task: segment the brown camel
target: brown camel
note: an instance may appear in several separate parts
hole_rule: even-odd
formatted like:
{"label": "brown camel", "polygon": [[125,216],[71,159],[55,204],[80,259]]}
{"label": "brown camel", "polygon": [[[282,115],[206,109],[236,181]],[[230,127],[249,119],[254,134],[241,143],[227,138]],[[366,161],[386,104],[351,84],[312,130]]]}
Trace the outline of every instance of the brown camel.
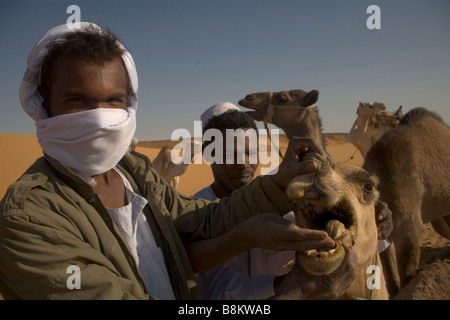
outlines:
{"label": "brown camel", "polygon": [[[318,164],[319,168],[317,172],[293,178],[286,191],[289,199],[296,202],[297,209],[295,213],[297,224],[301,227],[325,229],[336,242],[335,248],[326,250],[310,250],[306,252],[298,252],[293,269],[284,282],[294,281],[297,274],[296,268],[304,269],[309,273],[320,277],[334,272],[341,264],[345,256],[345,247],[350,247],[357,253],[358,263],[356,277],[338,299],[389,299],[377,250],[377,229],[375,217],[375,202],[378,197],[377,185],[378,180],[360,167],[338,162],[333,170],[330,165],[329,161],[317,154],[310,153],[305,155],[303,159],[313,159]],[[290,298],[289,291],[285,290],[280,294],[280,298]],[[286,288],[291,288],[285,283]]]}
{"label": "brown camel", "polygon": [[[321,122],[317,109],[313,104],[317,102],[319,93],[316,89],[309,92],[301,90],[289,90],[291,91],[253,93],[248,95],[243,99],[239,101],[239,105],[255,110],[248,113],[257,121],[269,122],[283,129],[288,137],[299,136],[314,138],[321,143],[326,152],[325,138],[322,132]],[[388,260],[389,264],[385,266],[385,270],[389,286],[389,291],[392,296],[398,292],[399,284],[396,265],[394,259],[384,257],[387,256],[394,257],[395,253],[392,248],[388,247],[389,248],[381,253],[383,260]]]}
{"label": "brown camel", "polygon": [[369,150],[376,141],[386,132],[397,126],[403,114],[402,111],[402,105],[394,114],[386,110],[386,106],[382,103],[376,102],[372,103],[364,102],[360,102],[357,109],[357,117],[348,136],[348,141],[354,144],[360,151],[363,157],[365,158]]}
{"label": "brown camel", "polygon": [[[358,116],[348,135],[348,141],[354,144],[360,151],[364,158],[367,156],[367,153],[376,141],[387,132],[398,125],[401,118],[403,117],[402,106],[394,113],[385,110],[386,108],[384,104],[376,102],[372,103],[360,102],[357,111]],[[450,234],[450,217],[445,217],[433,221],[432,224],[435,231],[444,237],[449,238]]]}
{"label": "brown camel", "polygon": [[[380,178],[379,190],[381,200],[387,203],[392,211],[394,227],[390,237],[395,245],[400,278],[402,287],[417,273],[420,255],[419,241],[421,232],[426,223],[444,219],[449,222],[450,206],[450,129],[438,115],[423,108],[414,108],[404,115],[398,126],[384,134],[373,146],[368,153],[363,168]],[[447,230],[440,230],[441,235],[445,235]],[[441,227],[445,228],[448,224],[441,223]]]}
{"label": "brown camel", "polygon": [[[372,103],[364,102],[365,103],[360,102],[357,111],[358,116],[348,135],[348,140],[356,146],[360,151],[364,158],[366,158],[368,152],[375,142],[387,132],[398,125],[403,116],[402,107],[401,105],[396,112],[392,113],[386,110],[386,106],[384,104],[376,102]],[[434,220],[431,222],[435,231],[445,238],[450,238],[450,217],[447,216],[442,218]]]}
{"label": "brown camel", "polygon": [[309,92],[301,90],[289,90],[291,91],[271,92],[263,92],[250,94],[238,102],[241,106],[254,110],[246,112],[250,115],[257,121],[262,121],[265,123],[270,123],[282,129],[286,134],[289,139],[294,136],[308,137],[316,139],[324,148],[325,145],[321,130],[322,130],[321,121],[318,115],[317,109],[313,104],[317,102],[319,93],[316,89]]}

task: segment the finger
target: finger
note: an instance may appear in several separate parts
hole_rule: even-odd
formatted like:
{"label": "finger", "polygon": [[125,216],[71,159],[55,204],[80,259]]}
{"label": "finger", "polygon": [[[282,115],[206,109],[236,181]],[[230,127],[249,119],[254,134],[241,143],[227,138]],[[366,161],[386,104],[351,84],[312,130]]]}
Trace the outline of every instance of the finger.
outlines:
{"label": "finger", "polygon": [[317,171],[318,167],[318,164],[313,160],[305,160],[307,161],[298,162],[293,164],[292,166],[292,170],[294,175],[302,175]]}
{"label": "finger", "polygon": [[328,239],[324,240],[308,240],[296,241],[284,240],[280,240],[274,243],[274,250],[282,251],[286,250],[303,252],[308,250],[334,247],[335,243],[332,239]]}
{"label": "finger", "polygon": [[283,225],[291,225],[295,226],[295,224],[291,221],[287,219],[284,218],[278,214],[274,212],[269,212],[271,213],[266,213],[261,216],[262,217],[268,221],[273,221],[271,222],[277,223]]}
{"label": "finger", "polygon": [[358,257],[356,253],[353,249],[353,248],[347,246],[343,244],[343,247],[345,251],[345,256],[343,261],[341,265],[336,271],[340,269],[346,272],[350,272],[356,276],[357,267],[358,263]]}
{"label": "finger", "polygon": [[385,202],[381,201],[378,200],[375,205],[376,210],[377,214],[377,218],[378,220],[382,220],[386,218],[389,214],[390,209],[389,211],[387,204]]}
{"label": "finger", "polygon": [[293,137],[290,142],[294,151],[296,155],[301,154],[309,153],[310,152],[317,153],[325,157],[327,156],[325,151],[315,139],[300,137]]}
{"label": "finger", "polygon": [[307,229],[301,228],[291,223],[290,225],[286,226],[275,224],[272,227],[274,228],[272,230],[273,234],[279,234],[283,236],[279,237],[284,240],[294,241],[313,240],[322,240],[331,239],[326,231],[321,230]]}

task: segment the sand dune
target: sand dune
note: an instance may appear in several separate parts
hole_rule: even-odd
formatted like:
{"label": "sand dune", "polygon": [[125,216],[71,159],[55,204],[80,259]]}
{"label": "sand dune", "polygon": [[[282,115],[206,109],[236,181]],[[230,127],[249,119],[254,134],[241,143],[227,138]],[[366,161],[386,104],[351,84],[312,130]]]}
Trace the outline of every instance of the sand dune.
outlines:
{"label": "sand dune", "polygon": [[9,185],[16,181],[33,162],[43,154],[35,136],[27,135],[10,134],[6,133],[0,133],[0,150],[2,150],[2,154],[0,157],[0,196],[3,197]]}

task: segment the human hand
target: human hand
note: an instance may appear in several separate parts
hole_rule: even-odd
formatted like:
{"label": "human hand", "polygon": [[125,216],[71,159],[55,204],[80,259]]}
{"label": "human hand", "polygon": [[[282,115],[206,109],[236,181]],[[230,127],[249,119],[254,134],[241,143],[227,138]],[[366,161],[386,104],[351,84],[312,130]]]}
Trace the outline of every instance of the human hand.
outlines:
{"label": "human hand", "polygon": [[288,185],[294,177],[310,173],[316,171],[318,167],[317,163],[311,160],[302,161],[303,156],[307,153],[313,152],[321,155],[329,160],[331,165],[334,165],[334,159],[326,152],[323,149],[315,139],[300,137],[294,137],[290,139],[289,144],[283,159],[276,174],[272,175],[272,178],[275,184],[279,186],[281,189],[285,190]]}
{"label": "human hand", "polygon": [[305,251],[307,250],[335,246],[334,242],[324,230],[314,230],[301,228],[286,219],[275,213],[266,213],[253,216],[237,226],[233,230],[236,236],[241,238],[244,243],[246,243],[248,249],[256,247],[278,251],[288,250],[297,251]]}
{"label": "human hand", "polygon": [[279,300],[325,300],[338,298],[343,295],[350,284],[356,277],[358,260],[357,255],[352,248],[343,245],[345,252],[345,257],[342,263],[336,270],[329,274],[325,275],[313,275],[309,273],[302,267],[300,263],[295,263],[291,270],[287,275],[276,278],[274,285],[275,295],[272,299]]}
{"label": "human hand", "polygon": [[375,202],[376,221],[378,232],[378,239],[382,240],[383,239],[387,239],[393,230],[392,212],[391,211],[388,207],[388,205],[384,202],[379,200]]}

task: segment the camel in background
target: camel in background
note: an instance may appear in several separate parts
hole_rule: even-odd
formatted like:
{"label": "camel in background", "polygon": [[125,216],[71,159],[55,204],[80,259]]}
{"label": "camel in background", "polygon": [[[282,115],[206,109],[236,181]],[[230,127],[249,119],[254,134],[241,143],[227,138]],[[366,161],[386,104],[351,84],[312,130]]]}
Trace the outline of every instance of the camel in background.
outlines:
{"label": "camel in background", "polygon": [[350,284],[343,295],[335,298],[342,299],[388,299],[382,266],[379,260],[377,249],[378,234],[375,216],[375,202],[378,198],[377,179],[366,171],[359,167],[345,163],[337,163],[333,170],[328,161],[318,154],[308,153],[302,158],[316,161],[319,167],[318,171],[307,175],[303,175],[293,179],[288,186],[286,192],[289,199],[296,202],[295,216],[298,225],[303,228],[325,229],[337,244],[334,249],[312,250],[304,252],[297,252],[294,266],[282,284],[282,293],[276,298],[281,299],[295,298],[291,293],[294,288],[294,283],[301,280],[301,274],[300,270],[305,269],[308,273],[318,276],[328,275],[337,269],[341,264],[345,256],[344,245],[353,249],[358,257],[358,263],[356,277]]}
{"label": "camel in background", "polygon": [[[357,111],[357,117],[348,136],[348,141],[354,144],[360,151],[364,158],[366,158],[368,152],[375,142],[387,132],[398,125],[403,115],[402,106],[394,113],[386,111],[386,107],[384,104],[376,102],[372,103],[364,102],[365,103],[360,102]],[[448,238],[450,234],[450,218],[441,218],[431,222],[434,230],[442,236]]]}
{"label": "camel in background", "polygon": [[316,139],[325,149],[325,142],[322,133],[322,126],[317,109],[314,105],[318,99],[319,92],[315,90],[308,92],[301,90],[289,90],[291,91],[271,92],[263,92],[250,94],[238,102],[241,106],[254,110],[255,111],[246,111],[255,121],[263,121],[265,124],[270,123],[282,129],[286,134],[289,139],[294,136],[308,137]]}
{"label": "camel in background", "polygon": [[[176,190],[179,184],[179,180],[181,175],[185,173],[191,162],[192,164],[195,154],[195,145],[201,143],[195,140],[190,141],[190,145],[191,155],[189,163],[185,163],[181,161],[183,155],[177,154],[174,155],[176,164],[174,163],[171,150],[170,151],[169,146],[165,145],[162,147],[158,154],[152,162],[153,167],[164,180],[171,186]],[[182,148],[182,150],[186,150],[186,148]]]}
{"label": "camel in background", "polygon": [[[403,117],[402,106],[394,113],[386,111],[386,107],[384,104],[376,102],[372,103],[364,102],[365,103],[360,102],[357,111],[357,117],[348,136],[348,140],[354,144],[361,152],[365,159],[370,149],[385,133],[398,126],[401,119]],[[449,238],[450,234],[450,216],[444,217],[431,221],[433,228],[437,233],[446,238]]]}
{"label": "camel in background", "polygon": [[[394,228],[390,237],[395,246],[400,278],[402,287],[417,273],[420,255],[419,239],[425,223],[431,222],[437,231],[443,236],[450,239],[450,178],[450,129],[438,115],[423,108],[414,108],[404,115],[397,126],[386,133],[375,143],[367,154],[363,168],[380,178],[379,190],[381,200],[387,203],[392,212]],[[439,226],[438,231],[435,226]]]}
{"label": "camel in background", "polygon": [[296,136],[312,138],[316,140],[329,156],[330,161],[334,162],[334,160],[328,153],[326,149],[326,141],[325,137],[322,133],[322,123],[317,108],[314,104],[317,102],[319,93],[316,89],[309,92],[298,89],[294,90],[277,92],[262,92],[249,94],[238,102],[241,106],[254,110],[255,111],[245,111],[256,121],[263,121],[267,129],[267,123],[271,123],[284,131],[288,139]]}
{"label": "camel in background", "polygon": [[365,158],[369,150],[376,141],[386,132],[397,126],[403,114],[401,105],[395,113],[386,110],[385,104],[377,102],[370,103],[368,102],[359,102],[357,110],[357,117],[348,135],[348,141],[354,144],[360,151],[363,157]]}
{"label": "camel in background", "polygon": [[179,182],[179,176],[185,173],[189,165],[184,163],[176,164],[172,161],[171,156],[171,151],[167,145],[164,145],[160,150],[158,154],[152,162],[153,167],[166,182],[175,189],[177,189]]}

